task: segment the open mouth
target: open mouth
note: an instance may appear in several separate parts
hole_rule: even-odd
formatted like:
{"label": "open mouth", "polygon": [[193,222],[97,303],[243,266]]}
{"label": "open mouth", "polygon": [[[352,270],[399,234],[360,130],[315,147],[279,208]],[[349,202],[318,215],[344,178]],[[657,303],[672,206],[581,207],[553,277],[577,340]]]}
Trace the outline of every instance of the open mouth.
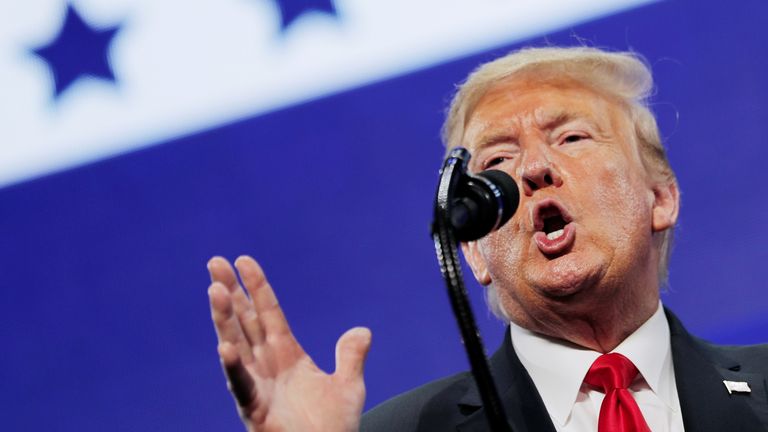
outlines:
{"label": "open mouth", "polygon": [[544,211],[542,216],[543,222],[543,231],[549,240],[553,240],[563,235],[565,226],[567,223],[558,209],[551,207]]}
{"label": "open mouth", "polygon": [[534,210],[534,239],[542,252],[549,255],[565,252],[573,241],[574,235],[574,230],[571,224],[572,218],[568,213],[559,203],[552,199],[548,199],[537,204]]}
{"label": "open mouth", "polygon": [[538,204],[535,210],[534,230],[544,232],[549,240],[553,240],[563,235],[564,229],[567,224],[571,222],[571,218],[563,208],[555,200],[547,200]]}

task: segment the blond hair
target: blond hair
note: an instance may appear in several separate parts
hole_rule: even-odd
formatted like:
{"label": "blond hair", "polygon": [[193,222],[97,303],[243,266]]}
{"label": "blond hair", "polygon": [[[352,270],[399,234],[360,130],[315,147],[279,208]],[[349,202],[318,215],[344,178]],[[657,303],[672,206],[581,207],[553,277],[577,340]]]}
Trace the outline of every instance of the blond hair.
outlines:
{"label": "blond hair", "polygon": [[[588,47],[544,47],[540,48],[524,48],[484,64],[475,69],[458,88],[449,106],[442,130],[443,142],[448,150],[461,145],[469,118],[484,94],[500,81],[518,78],[539,80],[543,82],[571,80],[620,101],[626,108],[634,127],[643,165],[654,181],[661,183],[677,183],[663,147],[655,117],[649,107],[649,99],[653,90],[653,79],[650,69],[640,55],[630,52],[610,52]],[[667,280],[673,233],[673,227],[663,232],[658,269],[660,285],[664,285]],[[487,294],[488,303],[496,315],[503,316],[495,289],[489,287]]]}

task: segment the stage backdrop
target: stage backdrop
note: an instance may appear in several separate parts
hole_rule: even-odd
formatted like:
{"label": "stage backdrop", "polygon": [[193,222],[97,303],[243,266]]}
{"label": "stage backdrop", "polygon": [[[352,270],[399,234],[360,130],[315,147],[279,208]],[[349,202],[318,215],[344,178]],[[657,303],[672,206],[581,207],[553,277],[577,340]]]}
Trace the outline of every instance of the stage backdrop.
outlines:
{"label": "stage backdrop", "polygon": [[[479,63],[526,45],[585,45],[637,51],[647,57],[659,84],[652,102],[681,185],[683,202],[668,292],[662,298],[696,334],[723,343],[752,343],[768,340],[764,271],[768,235],[760,226],[768,221],[764,166],[768,156],[768,64],[765,2],[590,0],[511,0],[421,1],[289,0],[112,1],[4,0],[0,8],[0,275],[1,292],[0,424],[3,431],[237,431],[240,425],[219,368],[208,310],[206,260],[213,255],[251,254],[263,263],[299,340],[322,367],[332,370],[334,341],[347,327],[370,326],[374,336],[366,372],[369,407],[418,384],[467,367],[427,230],[442,150],[438,135],[445,106],[457,84]],[[486,313],[480,286],[469,285],[486,344],[492,349],[499,344],[505,326]]]}

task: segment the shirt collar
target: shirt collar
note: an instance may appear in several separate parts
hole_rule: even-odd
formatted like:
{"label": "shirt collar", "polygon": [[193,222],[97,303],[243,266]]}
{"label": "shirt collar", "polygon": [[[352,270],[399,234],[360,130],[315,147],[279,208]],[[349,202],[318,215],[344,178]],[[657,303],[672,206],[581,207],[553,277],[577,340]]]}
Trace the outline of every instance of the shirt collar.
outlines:
{"label": "shirt collar", "polygon": [[[521,362],[531,377],[551,417],[562,426],[566,423],[575,403],[584,378],[589,368],[601,353],[560,340],[534,333],[511,322],[510,328],[513,347]],[[613,352],[621,353],[634,363],[653,392],[672,409],[677,410],[674,395],[674,377],[672,365],[669,327],[660,302],[657,311],[639,328],[621,343]]]}
{"label": "shirt collar", "polygon": [[675,385],[672,358],[669,325],[660,302],[659,307],[652,317],[613,350],[623,355],[632,361],[653,392],[670,408],[676,411],[679,407],[673,386]]}

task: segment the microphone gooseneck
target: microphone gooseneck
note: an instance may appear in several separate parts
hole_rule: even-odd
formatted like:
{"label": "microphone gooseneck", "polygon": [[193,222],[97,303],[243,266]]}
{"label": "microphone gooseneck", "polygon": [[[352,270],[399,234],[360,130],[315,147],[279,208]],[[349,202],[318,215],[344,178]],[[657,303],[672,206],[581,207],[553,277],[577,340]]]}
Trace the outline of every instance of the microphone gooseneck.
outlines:
{"label": "microphone gooseneck", "polygon": [[441,172],[435,204],[435,210],[432,233],[441,273],[448,289],[449,298],[462,338],[474,378],[480,394],[489,426],[493,432],[512,432],[492,377],[485,352],[466,293],[458,255],[458,242],[476,240],[501,227],[515,212],[519,203],[519,191],[513,180],[505,172],[490,170],[474,176],[467,173],[467,165],[471,155],[467,150],[459,147],[452,150],[444,162]]}

